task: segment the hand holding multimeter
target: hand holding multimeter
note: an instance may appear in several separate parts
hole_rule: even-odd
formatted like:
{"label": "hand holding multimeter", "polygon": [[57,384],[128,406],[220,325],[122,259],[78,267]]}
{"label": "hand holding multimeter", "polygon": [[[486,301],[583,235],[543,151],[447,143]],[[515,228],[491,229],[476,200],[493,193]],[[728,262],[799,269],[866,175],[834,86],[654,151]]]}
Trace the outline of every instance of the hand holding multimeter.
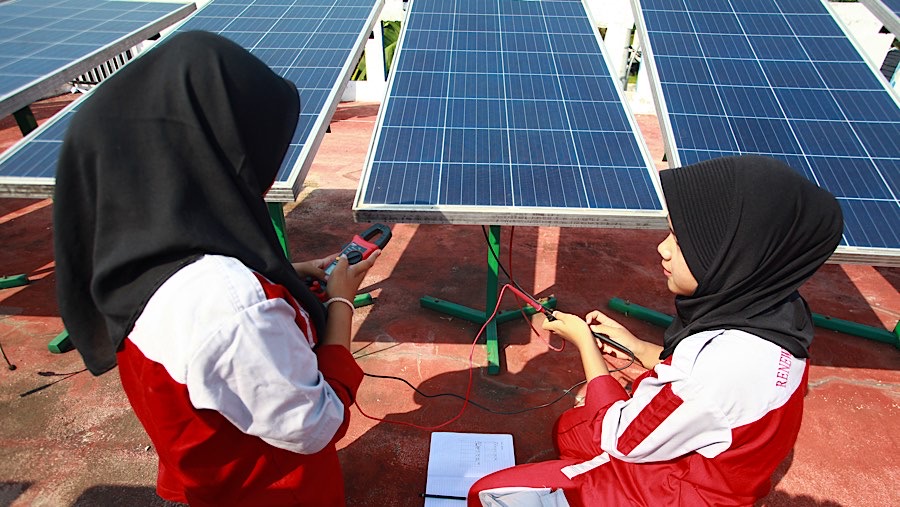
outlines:
{"label": "hand holding multimeter", "polygon": [[325,280],[321,280],[313,277],[307,277],[307,283],[311,290],[323,301],[327,299],[331,291],[326,291],[326,284],[339,262],[341,256],[346,256],[349,265],[354,265],[368,258],[375,252],[384,247],[389,241],[391,237],[391,230],[383,224],[374,224],[361,233],[354,236],[352,240],[344,246],[339,254],[324,268]]}
{"label": "hand holding multimeter", "polygon": [[[349,265],[353,265],[369,257],[375,250],[382,249],[389,241],[391,237],[391,232],[389,228],[382,224],[374,224],[361,233],[354,236],[352,240],[343,247],[339,255],[346,255]],[[326,279],[331,274],[338,262],[337,257],[325,270]]]}

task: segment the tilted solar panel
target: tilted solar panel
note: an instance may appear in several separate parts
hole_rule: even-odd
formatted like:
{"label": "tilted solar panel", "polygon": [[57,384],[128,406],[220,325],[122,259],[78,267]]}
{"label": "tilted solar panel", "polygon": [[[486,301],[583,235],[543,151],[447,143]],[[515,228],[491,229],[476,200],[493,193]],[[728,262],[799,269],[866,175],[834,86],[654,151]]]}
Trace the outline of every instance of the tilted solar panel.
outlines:
{"label": "tilted solar panel", "polygon": [[779,157],[839,198],[845,217],[845,234],[835,258],[885,264],[900,263],[900,148],[900,105],[881,75],[859,53],[827,7],[818,0],[756,0],[752,2],[730,2],[722,0],[645,0],[633,4],[643,37],[644,59],[651,69],[670,165],[679,166],[723,155],[751,153]]}
{"label": "tilted solar panel", "polygon": [[194,3],[174,2],[146,2],[103,0],[19,0],[0,4],[0,117],[10,114],[53,92],[62,84],[158,33],[195,10]]}
{"label": "tilted solar panel", "polygon": [[860,0],[861,3],[867,6],[876,17],[895,37],[900,37],[900,0]]}
{"label": "tilted solar panel", "polygon": [[656,172],[603,54],[598,35],[580,0],[539,1],[415,0],[410,5],[386,99],[382,107],[354,206],[356,220],[393,222],[658,227],[665,226]]}
{"label": "tilted solar panel", "polygon": [[[213,0],[182,24],[176,31],[203,30],[218,33],[239,43],[297,86],[301,101],[301,113],[295,133],[275,183],[267,195],[268,201],[289,202],[295,199],[340,97],[341,92],[363,49],[364,43],[383,5],[383,0]],[[77,107],[74,103],[47,127],[0,159],[0,195],[35,196],[51,194],[56,159],[68,119]]]}

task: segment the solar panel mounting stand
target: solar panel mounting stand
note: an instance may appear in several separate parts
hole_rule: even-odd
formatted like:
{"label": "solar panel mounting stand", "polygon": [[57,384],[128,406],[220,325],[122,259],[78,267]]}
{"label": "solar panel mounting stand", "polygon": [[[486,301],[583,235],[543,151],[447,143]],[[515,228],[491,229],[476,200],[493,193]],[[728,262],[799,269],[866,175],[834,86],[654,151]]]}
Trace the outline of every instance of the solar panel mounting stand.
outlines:
{"label": "solar panel mounting stand", "polygon": [[13,115],[22,134],[26,135],[38,127],[37,122],[29,106],[26,106],[14,112]]}
{"label": "solar panel mounting stand", "polygon": [[25,285],[29,283],[28,275],[22,274],[0,277],[0,289],[12,288]]}
{"label": "solar panel mounting stand", "polygon": [[[484,331],[487,354],[487,363],[488,374],[496,376],[500,371],[499,342],[498,338],[497,325],[520,317],[523,311],[527,315],[533,315],[536,311],[532,306],[526,305],[519,309],[499,311],[493,319],[487,322],[498,303],[500,243],[499,245],[500,226],[493,225],[488,228],[488,265],[486,289],[485,311],[478,310],[430,296],[423,296],[420,300],[420,306],[482,325],[487,324]],[[555,297],[551,297],[541,300],[542,305],[548,309],[554,309],[556,305]]]}

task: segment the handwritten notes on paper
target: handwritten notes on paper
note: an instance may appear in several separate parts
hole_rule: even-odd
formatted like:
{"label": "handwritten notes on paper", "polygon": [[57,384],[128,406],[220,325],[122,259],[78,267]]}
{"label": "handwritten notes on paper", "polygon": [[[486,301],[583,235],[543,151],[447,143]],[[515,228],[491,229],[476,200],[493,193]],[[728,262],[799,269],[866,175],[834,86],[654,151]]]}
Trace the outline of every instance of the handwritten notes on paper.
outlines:
{"label": "handwritten notes on paper", "polygon": [[[495,471],[514,466],[515,462],[512,434],[491,434],[436,432],[431,434],[431,441],[427,475],[426,493],[430,494],[465,498],[471,486],[480,478]],[[425,507],[457,507],[465,505],[465,501],[439,498],[425,498]]]}

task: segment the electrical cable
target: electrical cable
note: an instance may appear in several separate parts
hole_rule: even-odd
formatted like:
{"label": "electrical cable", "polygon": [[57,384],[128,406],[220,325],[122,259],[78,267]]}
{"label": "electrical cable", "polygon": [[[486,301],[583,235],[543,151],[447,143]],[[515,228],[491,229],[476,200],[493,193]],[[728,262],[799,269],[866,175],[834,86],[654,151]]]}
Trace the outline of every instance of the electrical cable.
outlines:
{"label": "electrical cable", "polygon": [[2,346],[2,343],[0,343],[0,354],[1,352],[3,358],[7,364],[9,370],[16,370],[16,365],[11,363],[8,358]]}
{"label": "electrical cable", "polygon": [[[491,247],[487,232],[485,226],[481,226],[484,237],[488,245],[488,249],[500,268],[511,282],[512,286],[517,290],[513,290],[514,294],[531,300],[526,302],[542,313],[549,319],[554,320],[551,312],[547,309],[543,307],[537,299],[518,285],[507,270],[503,266],[498,255]],[[626,365],[622,367],[610,370],[609,373],[617,372],[627,368],[636,362],[636,356],[631,350],[606,335],[595,332],[591,332],[594,337],[604,343],[622,351],[630,357],[630,362]],[[510,251],[510,259],[512,258]]]}
{"label": "electrical cable", "polygon": [[[586,383],[586,380],[582,380],[564,391],[561,395],[552,401],[539,405],[513,411],[501,411],[492,409],[471,400],[468,401],[469,404],[487,412],[500,415],[515,415],[551,406],[561,400],[578,387]],[[447,393],[427,394],[422,391],[403,378],[394,376],[364,373],[365,376],[382,379],[397,380],[403,382],[421,396],[428,398],[447,397],[451,397],[464,400],[463,396],[453,393]]]}
{"label": "electrical cable", "polygon": [[[359,404],[358,400],[354,400],[354,404],[363,416],[369,419],[381,422],[403,425],[429,431],[433,431],[446,426],[459,419],[469,404],[488,412],[501,415],[515,415],[551,406],[565,397],[573,390],[587,381],[582,381],[565,390],[557,399],[544,404],[514,411],[498,411],[469,400],[473,383],[473,359],[475,346],[487,326],[495,317],[499,309],[505,291],[509,289],[519,298],[543,314],[549,319],[554,319],[551,312],[547,309],[535,298],[519,286],[502,264],[497,253],[491,247],[486,229],[482,225],[482,230],[490,252],[498,266],[509,279],[510,283],[504,284],[499,293],[495,307],[477,334],[472,344],[469,355],[468,380],[464,397],[454,393],[426,394],[401,377],[387,376],[365,373],[368,377],[385,379],[398,380],[406,384],[417,393],[427,398],[432,398],[446,396],[458,398],[463,400],[463,405],[457,414],[445,422],[432,426],[423,426],[403,421],[396,421],[375,417],[366,413]],[[609,370],[609,373],[620,371],[631,366],[637,360],[632,351],[607,336],[592,331],[593,336],[603,342],[621,350],[629,356],[630,360],[628,364],[619,368]],[[532,325],[532,331],[537,332]]]}

